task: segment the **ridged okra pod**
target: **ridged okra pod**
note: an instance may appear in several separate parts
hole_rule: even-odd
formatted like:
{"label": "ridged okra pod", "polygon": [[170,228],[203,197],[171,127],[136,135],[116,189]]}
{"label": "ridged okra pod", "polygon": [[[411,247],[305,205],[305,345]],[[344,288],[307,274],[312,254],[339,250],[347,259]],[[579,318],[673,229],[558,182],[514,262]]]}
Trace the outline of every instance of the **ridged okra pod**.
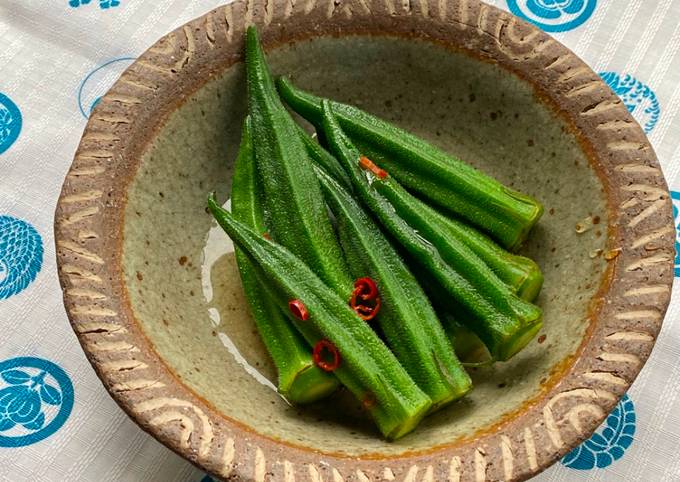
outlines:
{"label": "ridged okra pod", "polygon": [[471,380],[458,360],[439,320],[427,297],[411,272],[375,222],[340,184],[318,167],[317,172],[327,202],[335,217],[341,245],[354,277],[359,278],[369,276],[377,285],[381,301],[381,307],[375,318],[383,333],[386,341],[402,365],[418,385],[433,401],[433,411],[462,396],[471,389]]}
{"label": "ridged okra pod", "polygon": [[304,307],[305,317],[296,323],[307,326],[302,330],[308,342],[316,346],[323,340],[337,350],[338,358],[334,373],[340,380],[365,406],[386,438],[395,439],[404,435],[414,428],[431,407],[431,400],[414,382],[392,353],[366,322],[359,317],[337,293],[323,282],[301,259],[279,244],[262,237],[260,233],[235,220],[229,212],[221,208],[212,195],[208,201],[209,208],[218,222],[234,242],[252,261],[259,279],[267,281],[280,307],[285,307],[293,299]]}
{"label": "ridged okra pod", "polygon": [[251,118],[255,157],[265,196],[270,217],[269,225],[272,237],[292,252],[313,269],[316,274],[343,297],[349,298],[352,290],[352,281],[330,221],[320,188],[305,146],[299,135],[299,128],[281,102],[268,69],[256,30],[252,25],[246,33],[246,66],[249,114]]}
{"label": "ridged okra pod", "polygon": [[451,297],[451,301],[467,312],[464,321],[484,341],[493,357],[498,360],[506,360],[515,354],[531,340],[542,325],[542,312],[538,307],[516,296],[470,248],[445,231],[434,229],[426,220],[423,213],[389,175],[362,157],[340,126],[328,101],[323,101],[323,123],[324,133],[330,148],[349,175],[356,193],[380,221],[383,226],[441,286]]}
{"label": "ridged okra pod", "polygon": [[[278,375],[278,391],[291,403],[309,403],[327,396],[340,386],[336,377],[320,369],[313,361],[309,345],[255,276],[255,269],[247,255],[237,246],[235,253],[237,263],[245,295],[258,331],[276,367]],[[263,208],[263,197],[257,181],[256,167],[252,146],[250,119],[246,118],[243,128],[241,142],[235,165],[231,196],[233,217],[261,234],[266,231]]]}
{"label": "ridged okra pod", "polygon": [[499,278],[505,282],[520,297],[528,301],[533,301],[538,295],[543,284],[543,275],[538,265],[532,259],[508,252],[486,235],[472,227],[458,220],[440,213],[422,202],[423,211],[427,211],[433,219],[437,220],[438,224],[451,235],[457,238],[467,246],[489,266]]}
{"label": "ridged okra pod", "polygon": [[315,164],[319,166],[346,189],[351,189],[351,181],[337,159],[312,138],[309,134],[300,127],[299,130],[300,137],[304,144],[310,157]]}
{"label": "ridged okra pod", "polygon": [[[428,143],[418,137],[355,107],[337,102],[331,103],[340,124],[358,148],[402,183],[406,187],[438,206],[458,216],[488,233],[506,248],[514,251],[519,247],[542,214],[544,208],[537,200],[507,187],[457,158]],[[323,120],[321,98],[295,88],[287,79],[280,78],[277,85],[280,95],[291,108],[321,130]]]}
{"label": "ridged okra pod", "polygon": [[[431,223],[435,225],[435,229],[445,230],[465,244],[476,254],[507,284],[522,298],[532,302],[542,288],[543,276],[537,264],[531,259],[508,252],[490,238],[473,227],[449,216],[446,216],[419,199],[409,195],[415,206],[422,210]],[[344,187],[351,190],[351,181],[342,167],[335,158],[300,128],[300,135],[304,142],[313,161],[320,166]]]}

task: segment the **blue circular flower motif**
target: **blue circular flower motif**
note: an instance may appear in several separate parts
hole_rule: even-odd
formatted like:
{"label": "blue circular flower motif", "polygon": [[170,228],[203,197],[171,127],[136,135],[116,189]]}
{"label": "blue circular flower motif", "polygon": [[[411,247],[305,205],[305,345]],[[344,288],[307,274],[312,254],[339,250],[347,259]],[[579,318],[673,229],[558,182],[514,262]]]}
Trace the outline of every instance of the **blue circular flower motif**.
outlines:
{"label": "blue circular flower motif", "polygon": [[40,236],[33,226],[22,220],[9,216],[1,215],[0,220],[0,300],[7,298],[18,293],[27,287],[36,277],[41,268],[43,259],[43,244]]}
{"label": "blue circular flower motif", "polygon": [[508,7],[512,13],[528,21],[533,23],[547,32],[561,32],[571,30],[581,25],[590,18],[596,7],[597,0],[507,0]]}
{"label": "blue circular flower motif", "polygon": [[[77,98],[79,109],[84,118],[88,118],[94,108],[99,102],[103,96],[123,72],[135,59],[131,57],[122,57],[110,60],[99,66],[86,75],[79,87],[77,94]],[[112,4],[109,6],[116,6]]]}
{"label": "blue circular flower motif", "polygon": [[680,277],[680,221],[679,216],[680,196],[680,192],[671,191],[672,204],[673,214],[675,222],[676,230],[675,246],[676,254],[674,264],[674,271],[675,277]]}
{"label": "blue circular flower motif", "polygon": [[21,130],[22,124],[22,119],[21,112],[13,101],[4,94],[0,93],[0,154],[6,151],[17,139]]}
{"label": "blue circular flower motif", "polygon": [[622,76],[614,72],[601,72],[599,75],[622,100],[628,109],[644,129],[646,133],[651,132],[657,123],[661,112],[660,105],[654,92],[646,85],[630,75]]}
{"label": "blue circular flower motif", "polygon": [[605,422],[596,433],[592,435],[590,439],[584,442],[570,452],[560,462],[567,467],[579,470],[587,470],[595,468],[605,468],[622,457],[633,441],[636,428],[636,418],[633,401],[625,394],[620,402],[607,418]]}
{"label": "blue circular flower motif", "polygon": [[72,382],[64,370],[57,365],[44,359],[29,357],[19,357],[0,362],[0,447],[17,447],[29,445],[45,439],[62,427],[72,411],[74,400],[74,392]]}
{"label": "blue circular flower motif", "polygon": [[99,5],[101,9],[106,9],[119,6],[120,2],[119,0],[100,0],[100,4]]}
{"label": "blue circular flower motif", "polygon": [[[99,7],[102,9],[107,9],[112,7],[116,7],[120,4],[120,0],[99,0]],[[84,5],[90,4],[92,0],[69,0],[68,5],[73,8],[77,8]]]}

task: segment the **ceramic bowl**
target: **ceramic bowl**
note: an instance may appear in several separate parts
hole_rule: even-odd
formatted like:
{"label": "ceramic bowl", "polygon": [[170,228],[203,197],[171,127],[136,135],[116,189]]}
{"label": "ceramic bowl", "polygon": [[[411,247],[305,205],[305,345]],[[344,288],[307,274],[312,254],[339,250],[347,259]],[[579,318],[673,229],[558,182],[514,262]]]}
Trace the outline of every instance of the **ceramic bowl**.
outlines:
{"label": "ceramic bowl", "polygon": [[[552,37],[504,12],[474,0],[443,1],[241,0],[213,11],[164,36],[128,69],[94,109],[63,187],[55,222],[59,270],[68,315],[90,361],[115,400],[145,431],[214,476],[232,480],[321,481],[473,481],[523,480],[547,467],[593,432],[629,387],[652,350],[668,303],[672,279],[674,230],[669,194],[651,145],[624,105],[590,68]],[[353,103],[403,126],[544,203],[546,212],[523,251],[538,261],[545,274],[545,287],[538,301],[545,311],[545,327],[538,337],[512,361],[472,372],[476,389],[465,399],[427,418],[413,433],[394,443],[385,442],[350,399],[303,408],[290,406],[275,393],[275,374],[245,306],[230,243],[205,210],[207,192],[215,190],[226,201],[245,107],[243,40],[245,25],[258,24],[274,72],[290,75],[297,84],[316,93]]]}

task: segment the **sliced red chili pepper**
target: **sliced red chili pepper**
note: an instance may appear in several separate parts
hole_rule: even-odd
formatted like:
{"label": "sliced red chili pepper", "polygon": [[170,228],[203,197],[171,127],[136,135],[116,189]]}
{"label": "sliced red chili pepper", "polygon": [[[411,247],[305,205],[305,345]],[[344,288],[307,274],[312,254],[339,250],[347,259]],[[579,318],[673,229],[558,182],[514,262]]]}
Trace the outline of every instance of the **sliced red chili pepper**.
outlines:
{"label": "sliced red chili pepper", "polygon": [[376,317],[381,307],[381,301],[379,297],[374,300],[370,300],[375,303],[373,306],[359,305],[353,308],[357,314],[361,319],[365,321],[369,321]]}
{"label": "sliced red chili pepper", "polygon": [[350,305],[359,317],[366,321],[373,319],[377,315],[381,305],[381,300],[379,296],[379,292],[375,281],[368,277],[356,279],[350,302]]}
{"label": "sliced red chili pepper", "polygon": [[295,317],[303,321],[307,320],[309,317],[308,311],[307,311],[306,307],[302,301],[298,299],[293,300],[289,301],[288,305],[291,312]]}
{"label": "sliced red chili pepper", "polygon": [[373,299],[377,297],[379,293],[378,290],[377,285],[373,279],[369,277],[365,277],[355,280],[354,285],[355,289],[360,289],[360,294],[362,299],[367,300]]}
{"label": "sliced red chili pepper", "polygon": [[[340,354],[334,344],[328,340],[322,339],[314,345],[312,356],[313,354],[313,361],[318,367],[327,372],[331,372],[335,370],[339,367],[341,360]],[[328,358],[332,358],[329,362]]]}
{"label": "sliced red chili pepper", "polygon": [[385,179],[389,174],[384,170],[380,168],[376,165],[368,158],[364,156],[361,156],[359,162],[360,167],[366,170],[370,171],[380,179]]}

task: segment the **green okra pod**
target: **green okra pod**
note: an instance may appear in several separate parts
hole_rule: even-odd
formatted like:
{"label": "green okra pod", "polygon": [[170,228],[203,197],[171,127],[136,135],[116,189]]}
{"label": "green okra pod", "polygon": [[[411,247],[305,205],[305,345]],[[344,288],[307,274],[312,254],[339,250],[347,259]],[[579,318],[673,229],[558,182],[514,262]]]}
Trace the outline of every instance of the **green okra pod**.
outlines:
{"label": "green okra pod", "polygon": [[[314,364],[308,344],[255,276],[255,269],[247,255],[237,246],[235,254],[245,295],[258,331],[276,367],[278,375],[278,391],[291,403],[309,403],[327,396],[338,388],[339,383],[336,377],[322,370]],[[263,208],[263,197],[258,184],[251,134],[250,118],[246,118],[244,125],[232,183],[231,204],[234,218],[248,226],[261,234],[266,231]]]}
{"label": "green okra pod", "polygon": [[495,361],[483,341],[471,330],[458,320],[462,313],[451,303],[450,296],[422,266],[405,253],[407,264],[418,282],[428,297],[434,309],[442,324],[447,336],[452,344],[457,357],[463,366],[483,366],[490,365]]}
{"label": "green okra pod", "polygon": [[[442,214],[419,199],[411,196],[406,193],[417,208],[421,209],[435,226],[435,229],[445,230],[465,244],[478,256],[507,284],[522,298],[532,302],[540,291],[543,281],[543,276],[537,264],[531,259],[508,252],[487,236],[474,228],[448,216]],[[351,181],[342,167],[335,158],[301,129],[301,135],[314,162],[328,173],[344,187],[351,190]]]}
{"label": "green okra pod", "polygon": [[256,30],[252,25],[246,30],[246,69],[248,93],[248,106],[252,124],[252,137],[257,140],[254,146],[255,159],[264,190],[270,219],[271,236],[299,257],[314,270],[317,275],[343,297],[349,298],[352,288],[352,281],[333,230],[318,182],[305,146],[299,134],[299,128],[279,99],[266,63]]}
{"label": "green okra pod", "polygon": [[428,213],[431,218],[440,226],[462,242],[468,247],[488,265],[500,279],[506,283],[520,297],[528,301],[533,301],[538,295],[543,283],[543,275],[538,265],[532,259],[508,252],[487,236],[470,226],[457,220],[442,214],[424,203],[420,203],[424,213]]}
{"label": "green okra pod", "polygon": [[[322,104],[324,133],[331,149],[350,177],[356,193],[380,221],[383,226],[438,283],[469,316],[465,316],[469,327],[482,339],[495,359],[505,361],[526,345],[541,327],[542,312],[538,307],[516,296],[472,250],[445,230],[441,230],[431,224],[422,211],[407,194],[387,173],[363,158],[343,131],[335,117],[330,103],[324,100]],[[370,163],[360,167],[365,160]]]}
{"label": "green okra pod", "polygon": [[208,201],[209,210],[234,242],[252,261],[258,277],[266,280],[280,306],[286,306],[293,299],[302,304],[306,313],[304,320],[297,320],[297,324],[306,327],[301,330],[309,343],[316,345],[322,340],[328,340],[336,350],[339,357],[334,373],[368,409],[384,436],[390,439],[396,439],[411,431],[428,411],[432,401],[415,383],[387,347],[374,332],[348,305],[346,301],[327,285],[298,257],[281,245],[262,237],[259,233],[234,219],[232,215],[217,204],[212,195]]}
{"label": "green okra pod", "polygon": [[375,319],[379,324],[388,344],[402,365],[418,385],[431,399],[435,410],[462,396],[471,389],[470,378],[458,360],[440,322],[423,290],[391,244],[373,220],[342,186],[318,167],[317,172],[327,202],[335,217],[342,248],[355,278],[371,277],[377,284],[381,301],[380,309]]}
{"label": "green okra pod", "polygon": [[300,136],[305,146],[310,157],[314,163],[320,166],[324,171],[328,173],[345,188],[351,190],[351,181],[342,167],[335,157],[328,152],[305,131],[300,126],[299,130]]}
{"label": "green okra pod", "polygon": [[[542,214],[544,208],[537,200],[508,188],[462,161],[448,154],[417,137],[391,124],[352,106],[332,101],[332,106],[340,124],[355,145],[408,188],[434,204],[464,219],[492,236],[506,248],[514,251],[519,247]],[[277,84],[280,95],[292,109],[321,130],[323,121],[321,98],[297,89],[286,79],[280,78]]]}

